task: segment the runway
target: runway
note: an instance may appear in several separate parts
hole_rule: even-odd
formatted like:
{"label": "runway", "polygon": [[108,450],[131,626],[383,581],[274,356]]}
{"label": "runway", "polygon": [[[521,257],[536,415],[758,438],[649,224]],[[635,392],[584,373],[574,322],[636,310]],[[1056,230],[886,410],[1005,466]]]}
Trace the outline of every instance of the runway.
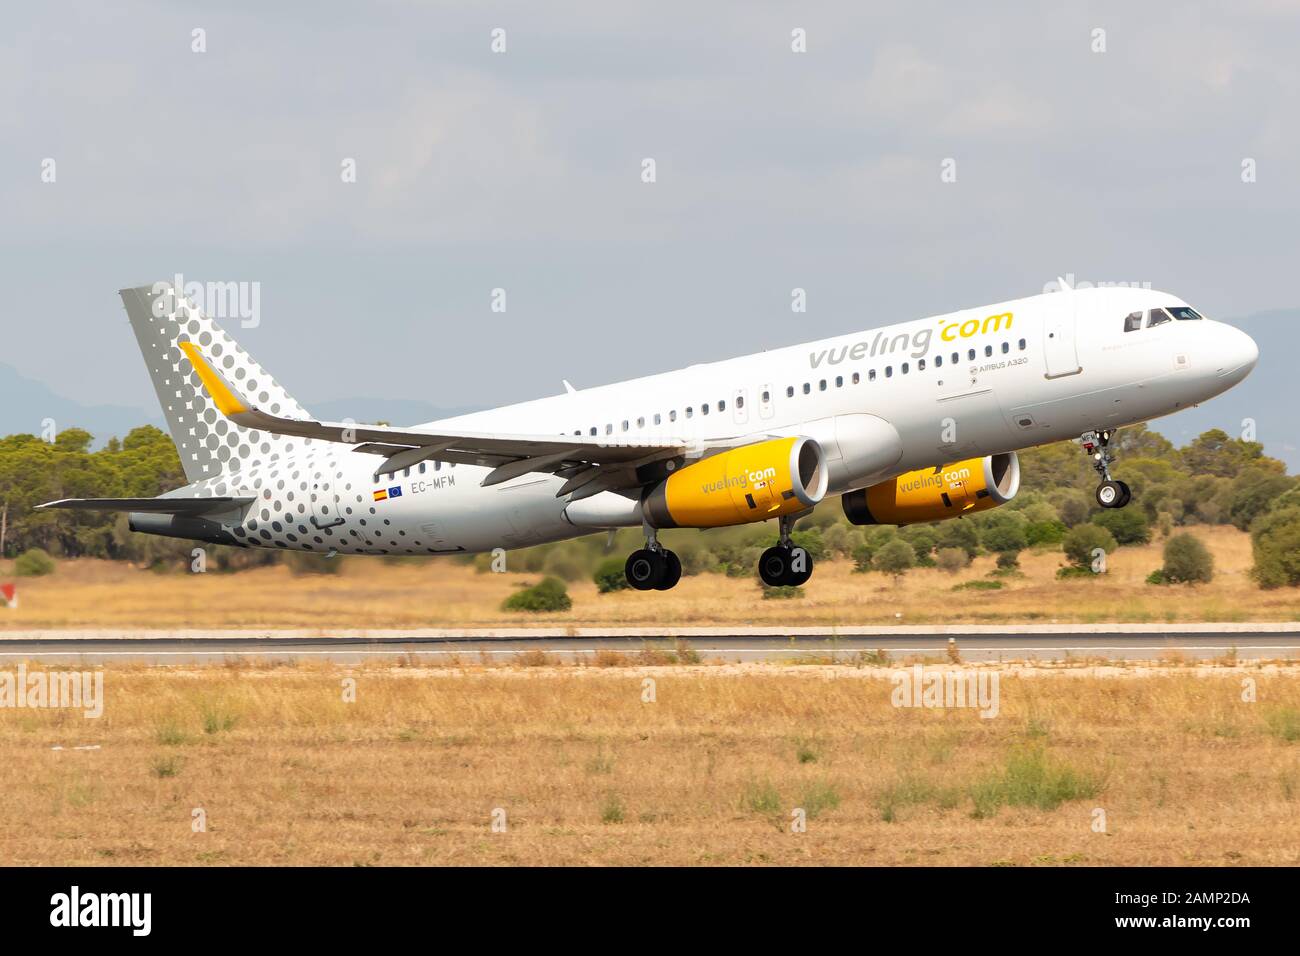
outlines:
{"label": "runway", "polygon": [[140,663],[154,665],[217,663],[240,659],[271,662],[319,660],[345,664],[410,657],[428,665],[511,661],[523,654],[542,652],[555,662],[594,659],[601,651],[633,656],[647,648],[674,651],[680,641],[703,661],[852,661],[862,655],[886,654],[891,661],[922,657],[947,658],[951,640],[964,661],[1160,660],[1166,658],[1205,660],[1235,655],[1238,660],[1300,660],[1300,624],[1153,626],[1149,625],[1049,625],[1028,627],[840,628],[648,628],[504,629],[343,632],[333,635],[301,631],[143,632],[0,632],[0,663],[24,660],[54,664]]}

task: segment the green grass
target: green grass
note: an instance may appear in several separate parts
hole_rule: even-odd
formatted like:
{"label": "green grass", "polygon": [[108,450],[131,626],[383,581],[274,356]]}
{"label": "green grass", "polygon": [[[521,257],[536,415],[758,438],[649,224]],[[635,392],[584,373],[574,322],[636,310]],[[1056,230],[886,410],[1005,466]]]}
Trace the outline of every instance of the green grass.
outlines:
{"label": "green grass", "polygon": [[619,795],[611,792],[606,797],[601,809],[601,822],[607,824],[618,824],[623,822],[625,818],[625,809]]}
{"label": "green grass", "polygon": [[173,721],[168,720],[159,724],[156,730],[156,740],[160,745],[171,746],[179,746],[190,742],[190,737],[180,729],[179,725]]}
{"label": "green grass", "polygon": [[976,591],[998,590],[1003,589],[1004,585],[1003,581],[999,580],[974,579],[969,581],[953,586],[951,590],[955,591],[978,590]]}
{"label": "green grass", "polygon": [[840,797],[832,784],[822,781],[818,781],[810,784],[803,793],[800,805],[804,811],[808,820],[814,819],[824,812],[838,808],[840,804]]}
{"label": "green grass", "polygon": [[1046,811],[1053,810],[1068,801],[1093,797],[1101,790],[1104,782],[1101,776],[1086,772],[1050,756],[1042,746],[1013,749],[1003,770],[976,781],[968,790],[973,803],[972,815],[979,819],[993,816],[1004,806],[1031,807]]}
{"label": "green grass", "polygon": [[215,705],[204,706],[202,713],[202,723],[205,734],[211,735],[230,730],[238,723],[238,716]]}
{"label": "green grass", "polygon": [[1269,732],[1273,735],[1289,743],[1300,741],[1300,710],[1288,707],[1278,707],[1266,713],[1265,719]]}
{"label": "green grass", "polygon": [[176,776],[179,772],[181,767],[181,759],[173,755],[164,757],[155,758],[151,766],[152,772],[159,778],[168,778]]}
{"label": "green grass", "polygon": [[781,799],[777,790],[770,782],[764,781],[763,783],[751,782],[746,785],[741,802],[743,808],[755,813],[768,814],[776,814],[781,812]]}

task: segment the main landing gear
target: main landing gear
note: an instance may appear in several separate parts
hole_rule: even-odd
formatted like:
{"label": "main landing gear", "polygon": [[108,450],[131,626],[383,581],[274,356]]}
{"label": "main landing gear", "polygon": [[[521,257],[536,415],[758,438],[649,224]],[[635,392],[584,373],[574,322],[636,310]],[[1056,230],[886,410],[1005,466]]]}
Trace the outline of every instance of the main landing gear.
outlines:
{"label": "main landing gear", "polygon": [[1132,495],[1130,488],[1125,482],[1112,479],[1109,466],[1117,459],[1110,449],[1110,443],[1116,433],[1112,430],[1096,430],[1083,433],[1080,440],[1084,449],[1091,457],[1093,466],[1102,480],[1096,490],[1096,500],[1103,509],[1123,508],[1130,502]]}
{"label": "main landing gear", "polygon": [[788,516],[779,518],[780,539],[777,545],[764,551],[758,563],[759,575],[764,584],[770,587],[789,586],[802,586],[812,577],[813,561],[806,549],[794,545],[790,537],[795,516]]}
{"label": "main landing gear", "polygon": [[646,530],[647,542],[645,548],[635,551],[627,560],[625,567],[625,575],[629,585],[636,590],[668,590],[675,586],[680,579],[682,570],[680,561],[675,553],[662,547],[658,542],[655,530],[647,526]]}

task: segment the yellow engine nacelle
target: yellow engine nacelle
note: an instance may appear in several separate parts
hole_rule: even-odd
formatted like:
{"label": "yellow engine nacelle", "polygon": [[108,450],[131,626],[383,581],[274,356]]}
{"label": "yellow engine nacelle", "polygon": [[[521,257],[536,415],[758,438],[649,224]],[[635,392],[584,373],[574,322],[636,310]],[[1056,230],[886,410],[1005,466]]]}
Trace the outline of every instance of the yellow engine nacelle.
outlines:
{"label": "yellow engine nacelle", "polygon": [[645,520],[654,528],[688,527],[707,528],[759,521],[806,510],[817,504],[825,495],[828,477],[825,454],[815,439],[797,437],[770,440],[723,451],[682,468],[646,492],[641,502]]}
{"label": "yellow engine nacelle", "polygon": [[990,509],[1010,501],[1018,491],[1020,475],[1017,455],[1010,452],[909,472],[888,481],[843,495],[842,504],[848,520],[855,525],[885,524],[900,525],[935,521]]}

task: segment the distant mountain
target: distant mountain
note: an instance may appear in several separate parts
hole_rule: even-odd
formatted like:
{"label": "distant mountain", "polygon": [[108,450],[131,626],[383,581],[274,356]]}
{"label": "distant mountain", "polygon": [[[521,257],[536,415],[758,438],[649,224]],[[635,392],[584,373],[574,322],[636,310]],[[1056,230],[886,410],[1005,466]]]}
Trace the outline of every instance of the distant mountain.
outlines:
{"label": "distant mountain", "polygon": [[82,428],[94,435],[96,448],[112,437],[122,437],[135,427],[145,424],[163,425],[161,414],[156,410],[146,410],[125,406],[103,405],[85,405],[58,395],[41,383],[23,376],[10,366],[0,364],[0,435],[21,434],[42,435],[44,419],[52,419],[56,430],[61,431],[70,428]]}

